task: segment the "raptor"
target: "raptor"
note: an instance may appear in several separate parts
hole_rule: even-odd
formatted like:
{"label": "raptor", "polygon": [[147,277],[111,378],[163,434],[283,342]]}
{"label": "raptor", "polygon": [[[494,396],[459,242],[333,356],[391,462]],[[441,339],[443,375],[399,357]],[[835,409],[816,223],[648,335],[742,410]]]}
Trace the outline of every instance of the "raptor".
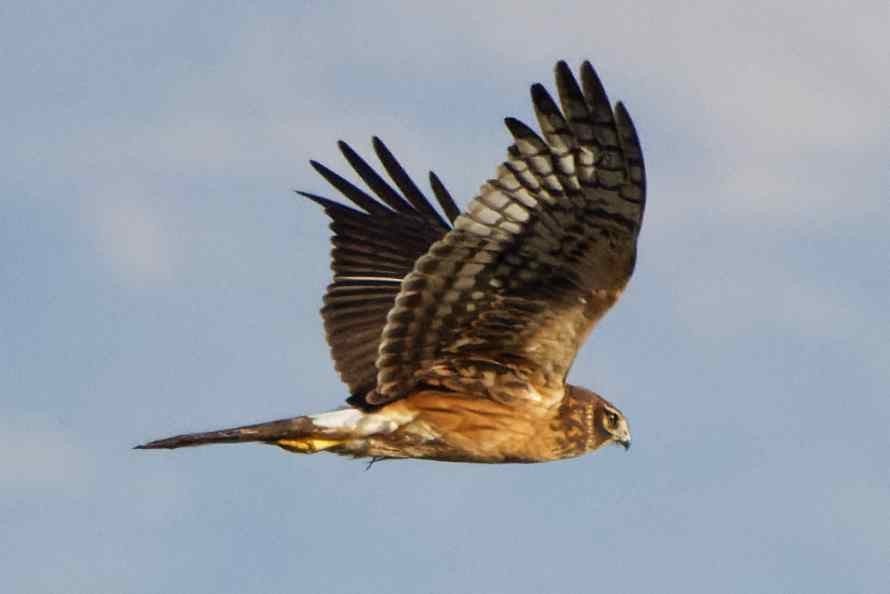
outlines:
{"label": "raptor", "polygon": [[540,132],[511,117],[504,120],[512,138],[506,157],[462,213],[435,173],[429,177],[437,209],[378,138],[372,143],[389,181],[345,143],[338,144],[345,158],[367,189],[362,189],[317,162],[310,163],[351,205],[304,192],[299,193],[322,207],[331,221],[333,282],[328,286],[321,311],[335,367],[349,391],[346,407],[332,411],[215,431],[180,435],[139,445],[139,449],[168,449],[218,443],[262,442],[300,453],[326,452],[375,459],[410,458],[481,463],[542,462],[577,456],[613,443],[630,446],[629,424],[620,410],[595,392],[565,382],[578,350],[598,321],[620,297],[634,269],[645,200],[645,175],[641,148],[632,120],[620,101],[613,107],[591,63],[584,61],[577,80],[564,61],[554,67],[559,105],[541,84],[531,86],[531,97]]}

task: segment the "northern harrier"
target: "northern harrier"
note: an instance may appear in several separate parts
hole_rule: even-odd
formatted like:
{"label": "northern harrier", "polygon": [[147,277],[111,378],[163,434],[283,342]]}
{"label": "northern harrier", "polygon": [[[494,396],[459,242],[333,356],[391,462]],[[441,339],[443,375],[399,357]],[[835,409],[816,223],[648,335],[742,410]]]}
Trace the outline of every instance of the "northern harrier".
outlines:
{"label": "northern harrier", "polygon": [[183,435],[145,443],[139,449],[174,448],[215,443],[266,442],[300,454],[326,451],[354,457],[407,458],[489,463],[550,461],[580,455],[610,443],[630,446],[628,422],[619,410],[596,393],[564,382],[577,352],[594,325],[618,299],[632,274],[645,200],[645,178],[641,148],[630,116],[620,101],[613,109],[594,68],[586,61],[580,69],[580,86],[564,61],[554,68],[561,109],[540,83],[530,88],[541,135],[513,117],[504,120],[513,138],[507,157],[462,214],[436,175],[430,172],[430,184],[443,213],[436,210],[379,139],[373,139],[374,149],[395,188],[342,141],[338,147],[373,196],[316,162],[310,164],[355,207],[303,192],[299,193],[323,207],[331,219],[333,283],[327,288],[322,313],[335,367],[351,393],[347,407],[329,412],[216,431]]}

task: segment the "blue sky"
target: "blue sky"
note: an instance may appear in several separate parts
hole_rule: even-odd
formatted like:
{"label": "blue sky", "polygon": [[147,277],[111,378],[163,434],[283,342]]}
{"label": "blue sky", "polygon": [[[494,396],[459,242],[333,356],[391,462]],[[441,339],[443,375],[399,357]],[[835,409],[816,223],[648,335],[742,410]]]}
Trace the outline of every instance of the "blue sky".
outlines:
{"label": "blue sky", "polygon": [[[506,592],[873,592],[886,590],[890,560],[890,238],[890,118],[890,10],[886,2],[792,2],[780,3],[477,3],[267,3],[260,9],[204,4],[8,3],[0,12],[4,90],[0,97],[0,280],[4,305],[0,312],[0,441],[0,566],[9,592]],[[580,353],[569,379],[605,394],[630,417],[635,446],[547,465],[490,467],[407,461],[365,465],[331,456],[297,457],[266,446],[227,446],[172,452],[135,452],[129,447],[147,439],[335,408],[346,395],[329,360],[317,311],[328,274],[327,221],[318,208],[290,193],[297,188],[334,196],[305,162],[312,157],[345,172],[334,142],[342,138],[370,157],[370,136],[378,133],[420,182],[434,168],[462,205],[493,172],[509,141],[500,119],[508,114],[532,121],[527,86],[539,80],[552,88],[552,65],[559,59],[594,62],[612,98],[627,102],[644,143],[651,192],[632,286]]]}

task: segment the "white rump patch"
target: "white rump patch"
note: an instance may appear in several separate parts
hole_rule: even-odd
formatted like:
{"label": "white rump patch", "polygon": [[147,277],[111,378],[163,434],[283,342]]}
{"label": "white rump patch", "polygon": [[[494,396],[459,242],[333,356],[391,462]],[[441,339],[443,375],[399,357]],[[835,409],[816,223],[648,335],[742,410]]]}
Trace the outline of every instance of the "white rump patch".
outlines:
{"label": "white rump patch", "polygon": [[356,427],[364,414],[360,410],[353,408],[346,408],[310,416],[310,418],[315,425],[321,428],[328,429],[344,429],[351,430]]}
{"label": "white rump patch", "polygon": [[378,281],[397,283],[402,283],[402,278],[375,276],[357,276],[339,275],[335,275],[334,278],[335,281]]}
{"label": "white rump patch", "polygon": [[383,433],[391,433],[404,424],[414,419],[412,415],[396,415],[391,412],[383,411],[372,413],[366,413],[354,408],[346,408],[315,415],[309,417],[316,426],[323,429],[352,432],[358,436],[366,436]]}

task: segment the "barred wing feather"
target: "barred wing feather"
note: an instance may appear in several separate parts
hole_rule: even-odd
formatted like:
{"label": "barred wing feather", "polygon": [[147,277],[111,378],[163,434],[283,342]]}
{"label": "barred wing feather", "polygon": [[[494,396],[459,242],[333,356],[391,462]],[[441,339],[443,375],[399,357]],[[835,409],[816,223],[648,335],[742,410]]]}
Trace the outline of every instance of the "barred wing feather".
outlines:
{"label": "barred wing feather", "polygon": [[541,85],[533,85],[531,95],[542,136],[515,119],[505,120],[514,140],[507,158],[455,222],[454,229],[435,241],[404,279],[383,330],[376,363],[376,387],[366,395],[366,404],[378,405],[403,397],[420,385],[433,385],[504,401],[522,397],[552,403],[562,398],[565,378],[579,348],[594,325],[617,300],[633,272],[645,200],[645,178],[641,148],[629,114],[619,102],[614,109],[590,63],[582,64],[580,86],[564,62],[556,66],[556,79],[562,110]]}
{"label": "barred wing feather", "polygon": [[[434,242],[442,238],[451,227],[413,182],[386,146],[375,137],[372,146],[398,191],[380,176],[346,143],[340,142],[339,147],[352,168],[373,193],[369,194],[319,163],[312,162],[313,167],[357,208],[353,208],[307,192],[298,192],[322,206],[331,220],[333,281],[327,288],[322,311],[327,338],[337,371],[350,390],[352,403],[363,404],[365,395],[376,386],[377,369],[375,365],[381,334],[404,277],[411,272],[417,259],[425,253]],[[459,212],[450,195],[436,176],[430,173],[434,193],[444,213],[452,222]]]}

